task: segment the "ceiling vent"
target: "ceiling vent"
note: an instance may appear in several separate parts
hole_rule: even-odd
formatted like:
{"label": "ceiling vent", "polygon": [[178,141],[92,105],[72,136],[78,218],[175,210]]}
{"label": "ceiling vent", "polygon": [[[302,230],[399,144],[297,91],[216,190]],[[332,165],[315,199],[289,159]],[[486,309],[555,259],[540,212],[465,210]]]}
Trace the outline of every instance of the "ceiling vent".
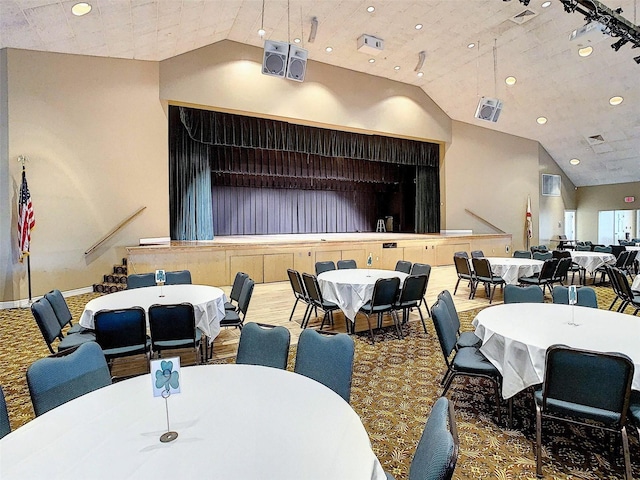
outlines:
{"label": "ceiling vent", "polygon": [[525,10],[514,16],[510,18],[511,21],[519,25],[521,25],[527,22],[538,15],[537,13],[529,9],[525,9]]}
{"label": "ceiling vent", "polygon": [[384,50],[384,40],[367,34],[362,34],[357,40],[357,50],[362,53],[370,55],[377,55]]}
{"label": "ceiling vent", "polygon": [[595,135],[591,136],[585,138],[590,146],[598,145],[604,143],[605,141],[602,135]]}

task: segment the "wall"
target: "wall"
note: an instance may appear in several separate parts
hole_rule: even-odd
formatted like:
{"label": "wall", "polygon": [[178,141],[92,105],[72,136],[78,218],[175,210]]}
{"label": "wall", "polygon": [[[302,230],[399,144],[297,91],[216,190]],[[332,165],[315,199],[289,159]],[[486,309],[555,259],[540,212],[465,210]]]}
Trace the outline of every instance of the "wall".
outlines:
{"label": "wall", "polygon": [[[26,51],[9,49],[7,53],[8,91],[8,128],[8,153],[1,166],[9,172],[8,191],[2,191],[2,219],[9,217],[12,227],[16,222],[16,196],[20,181],[20,166],[16,160],[20,154],[28,157],[27,176],[34,206],[36,225],[32,237],[31,271],[34,298],[55,287],[64,291],[88,286],[99,281],[125,254],[125,246],[137,244],[140,237],[168,235],[167,120],[158,95],[158,63]],[[1,301],[27,298],[26,264],[18,263],[15,229],[2,235],[2,252],[10,252],[10,260],[3,265],[4,276],[0,281]],[[85,257],[84,252],[119,223],[141,206],[147,209],[94,254]]]}
{"label": "wall", "polygon": [[[584,187],[577,188],[577,202],[580,207],[577,212],[576,227],[576,231],[578,240],[589,240],[596,243],[598,239],[598,212],[602,210],[636,210],[640,209],[640,182]],[[624,198],[628,196],[635,196],[635,202],[631,203],[625,203]]]}

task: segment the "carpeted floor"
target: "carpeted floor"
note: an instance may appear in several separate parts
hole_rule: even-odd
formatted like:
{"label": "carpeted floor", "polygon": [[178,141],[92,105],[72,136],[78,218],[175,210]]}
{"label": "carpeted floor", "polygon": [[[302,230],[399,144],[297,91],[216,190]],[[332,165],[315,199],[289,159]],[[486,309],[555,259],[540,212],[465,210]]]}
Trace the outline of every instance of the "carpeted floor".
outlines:
{"label": "carpeted floor", "polygon": [[[422,433],[426,417],[441,391],[440,382],[445,366],[432,324],[427,324],[429,331],[426,335],[417,321],[405,326],[406,339],[398,340],[391,330],[372,346],[366,334],[355,336],[356,350],[353,377],[352,406],[361,417],[370,436],[373,448],[383,466],[399,480],[406,479],[415,446]],[[454,478],[463,479],[491,478],[506,479],[522,479],[535,478],[534,436],[535,424],[531,392],[519,395],[514,403],[514,429],[506,429],[507,403],[503,402],[503,424],[498,426],[491,386],[479,379],[462,380],[457,379],[448,395],[454,403],[460,440],[460,454]],[[544,457],[544,472],[547,478],[613,479],[623,477],[622,455],[617,443],[601,432],[549,422],[543,432]],[[6,396],[12,428],[18,428],[34,417],[25,380],[26,367],[37,359],[49,354],[28,308],[0,311],[0,381]],[[630,429],[631,452],[634,474],[640,477],[640,447],[635,429]],[[86,302],[96,294],[87,294],[67,299],[74,318],[78,318]],[[610,288],[597,287],[600,306],[607,309],[612,299]],[[463,330],[469,330],[477,309],[460,313]],[[292,370],[296,350],[293,346],[288,369]],[[318,454],[321,455],[322,446],[318,444]]]}

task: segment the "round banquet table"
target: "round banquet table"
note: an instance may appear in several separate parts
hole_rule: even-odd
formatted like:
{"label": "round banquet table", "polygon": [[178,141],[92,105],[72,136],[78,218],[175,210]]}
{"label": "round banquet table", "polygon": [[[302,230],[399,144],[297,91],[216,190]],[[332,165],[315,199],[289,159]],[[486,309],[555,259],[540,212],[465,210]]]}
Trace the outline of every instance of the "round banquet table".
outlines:
{"label": "round banquet table", "polygon": [[94,316],[96,312],[105,309],[119,309],[139,306],[147,310],[152,304],[175,304],[186,302],[193,304],[196,323],[197,327],[212,341],[220,333],[220,322],[225,314],[224,304],[228,300],[225,294],[220,288],[204,285],[181,284],[175,285],[153,286],[120,291],[98,297],[88,302],[78,322],[85,328],[94,329]]}
{"label": "round banquet table", "polygon": [[372,298],[373,290],[377,280],[383,278],[391,278],[396,277],[400,278],[401,286],[408,274],[393,270],[367,269],[339,269],[321,273],[318,277],[319,286],[324,300],[337,304],[347,317],[353,322],[360,308]]}
{"label": "round banquet table", "polygon": [[592,276],[596,269],[603,265],[607,264],[614,265],[616,262],[616,257],[610,253],[606,253],[587,251],[578,251],[572,250],[570,252],[572,257],[572,261],[585,269]]}
{"label": "round banquet table", "polygon": [[640,391],[640,317],[600,309],[560,304],[538,303],[517,303],[500,305],[489,307],[479,312],[473,322],[475,333],[482,341],[481,351],[501,373],[503,377],[502,396],[507,399],[530,386],[542,383],[544,378],[545,358],[547,348],[554,344],[562,344],[577,348],[605,352],[620,352],[629,356],[634,362],[635,368],[632,387]]}
{"label": "round banquet table", "polygon": [[518,284],[518,278],[532,276],[540,272],[544,261],[523,258],[501,257],[488,257],[493,274],[502,277],[506,283],[515,285]]}
{"label": "round banquet table", "polygon": [[152,375],[143,375],[97,390],[52,410],[21,427],[0,440],[0,476],[3,480],[20,479],[150,479],[164,478],[275,479],[386,479],[385,474],[371,448],[368,435],[355,411],[337,394],[322,384],[296,373],[267,367],[244,365],[208,365],[181,368],[181,393],[172,395],[167,401],[171,428],[179,437],[171,443],[161,443],[159,437],[167,428],[164,399],[152,396]]}

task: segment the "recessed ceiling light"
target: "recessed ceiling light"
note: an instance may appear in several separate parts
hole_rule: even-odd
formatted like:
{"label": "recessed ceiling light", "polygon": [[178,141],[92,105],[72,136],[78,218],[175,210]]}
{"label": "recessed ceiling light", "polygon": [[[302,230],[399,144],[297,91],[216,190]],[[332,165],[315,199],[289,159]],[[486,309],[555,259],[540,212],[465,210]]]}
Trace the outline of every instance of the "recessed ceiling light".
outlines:
{"label": "recessed ceiling light", "polygon": [[71,9],[73,15],[78,16],[82,16],[87,14],[91,11],[92,7],[89,3],[84,2],[80,2],[73,5]]}
{"label": "recessed ceiling light", "polygon": [[329,46],[325,48],[325,51],[328,53],[332,52],[333,48]]}
{"label": "recessed ceiling light", "polygon": [[421,71],[417,73],[417,76],[421,78],[422,76],[423,78],[424,73]]}
{"label": "recessed ceiling light", "polygon": [[262,28],[258,30],[258,35],[263,38],[266,33],[266,31]]}
{"label": "recessed ceiling light", "polygon": [[367,61],[369,61],[369,63],[375,63],[375,59],[373,58],[371,58]]}
{"label": "recessed ceiling light", "polygon": [[400,66],[396,66],[393,68],[397,71],[400,70],[401,67]]}
{"label": "recessed ceiling light", "polygon": [[542,116],[541,116],[537,118],[536,121],[538,124],[543,125],[547,123],[548,119],[546,117]]}
{"label": "recessed ceiling light", "polygon": [[576,158],[574,158],[569,161],[569,163],[572,165],[578,165],[580,162],[580,160]]}
{"label": "recessed ceiling light", "polygon": [[578,53],[580,57],[587,57],[592,54],[593,50],[593,47],[589,46],[585,46],[587,47],[580,48],[578,51]]}
{"label": "recessed ceiling light", "polygon": [[422,29],[423,28],[423,24],[418,23],[418,24],[415,25],[415,29],[418,30]]}
{"label": "recessed ceiling light", "polygon": [[367,8],[367,12],[371,13],[375,11],[375,7],[374,6],[370,6],[368,7]]}
{"label": "recessed ceiling light", "polygon": [[467,48],[471,49],[475,47],[475,43],[469,43],[467,46]]}
{"label": "recessed ceiling light", "polygon": [[552,2],[550,1],[547,1],[543,2],[541,6],[542,8],[546,8],[550,6]]}
{"label": "recessed ceiling light", "polygon": [[294,44],[295,43],[297,44],[301,42],[301,39],[299,38],[295,38],[294,40]]}
{"label": "recessed ceiling light", "polygon": [[623,97],[619,96],[612,96],[609,101],[610,105],[615,106],[616,106],[622,103],[623,101]]}
{"label": "recessed ceiling light", "polygon": [[512,86],[516,84],[517,80],[514,76],[508,76],[507,78],[506,76],[505,82],[507,85]]}

